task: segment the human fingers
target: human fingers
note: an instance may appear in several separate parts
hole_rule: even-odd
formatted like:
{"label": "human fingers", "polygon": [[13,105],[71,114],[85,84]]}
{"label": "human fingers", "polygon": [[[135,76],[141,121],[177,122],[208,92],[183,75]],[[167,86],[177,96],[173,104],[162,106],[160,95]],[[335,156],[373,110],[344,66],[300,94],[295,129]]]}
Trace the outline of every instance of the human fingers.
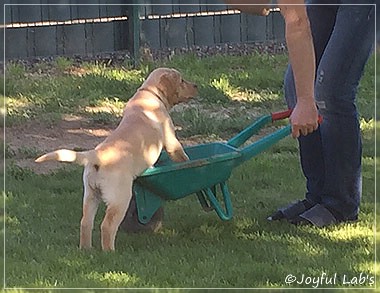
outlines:
{"label": "human fingers", "polygon": [[296,139],[297,138],[301,135],[300,131],[300,127],[297,125],[292,125],[292,137]]}

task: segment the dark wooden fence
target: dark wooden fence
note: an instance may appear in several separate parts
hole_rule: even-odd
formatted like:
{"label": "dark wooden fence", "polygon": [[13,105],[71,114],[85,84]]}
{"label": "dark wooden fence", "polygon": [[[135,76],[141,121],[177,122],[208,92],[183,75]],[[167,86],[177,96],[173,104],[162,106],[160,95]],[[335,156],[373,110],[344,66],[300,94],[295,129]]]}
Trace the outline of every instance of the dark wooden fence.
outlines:
{"label": "dark wooden fence", "polygon": [[273,12],[267,17],[245,15],[228,10],[226,5],[221,2],[210,4],[203,0],[187,0],[185,5],[176,0],[141,1],[131,0],[113,0],[112,5],[102,0],[93,1],[87,0],[18,0],[0,1],[4,5],[4,13],[1,17],[5,28],[5,59],[41,56],[72,55],[93,55],[98,53],[128,50],[132,52],[134,47],[140,43],[153,48],[173,48],[233,43],[267,41],[284,41],[284,23],[278,12]]}

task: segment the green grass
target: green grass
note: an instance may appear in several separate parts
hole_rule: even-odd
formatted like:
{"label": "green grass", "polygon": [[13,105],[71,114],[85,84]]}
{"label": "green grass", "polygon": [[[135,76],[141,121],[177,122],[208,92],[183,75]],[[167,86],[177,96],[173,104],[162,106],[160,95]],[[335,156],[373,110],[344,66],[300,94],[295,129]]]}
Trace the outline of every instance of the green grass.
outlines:
{"label": "green grass", "polygon": [[[17,155],[27,159],[36,155],[37,149],[21,146],[16,152],[5,146],[7,160],[5,198],[6,286],[21,288],[105,288],[136,287],[159,288],[201,288],[205,287],[228,288],[270,288],[311,287],[312,284],[285,284],[286,275],[317,277],[324,273],[328,276],[337,275],[336,284],[327,287],[349,287],[343,283],[343,278],[351,279],[362,274],[379,278],[379,270],[374,271],[374,224],[375,144],[374,128],[380,129],[379,123],[374,120],[374,57],[369,62],[359,92],[359,106],[361,114],[364,143],[363,160],[363,196],[359,222],[320,229],[307,226],[296,227],[284,222],[269,223],[265,218],[279,207],[303,197],[305,187],[299,164],[296,141],[286,138],[267,151],[235,169],[229,181],[234,210],[234,219],[224,223],[213,213],[204,213],[194,195],[166,204],[164,228],[156,234],[118,234],[116,245],[117,251],[113,253],[101,253],[99,225],[105,208],[99,209],[94,230],[94,250],[81,252],[78,248],[82,198],[81,167],[66,165],[49,175],[37,175],[28,169],[18,167],[12,159]],[[183,127],[178,133],[182,139],[199,134],[210,139],[226,139],[248,124],[249,112],[253,116],[285,108],[282,98],[282,78],[287,60],[286,56],[257,55],[240,57],[210,57],[200,60],[192,55],[186,55],[160,65],[175,67],[184,73],[185,77],[198,83],[200,87],[200,97],[194,106],[174,113],[175,124]],[[6,76],[7,126],[22,125],[32,118],[52,123],[56,122],[62,114],[71,113],[87,116],[95,122],[116,123],[123,104],[134,92],[152,67],[144,66],[136,70],[126,70],[98,65],[84,64],[85,75],[75,75],[64,72],[73,64],[69,60],[59,59],[53,67],[54,72],[46,75],[13,64],[8,68]],[[89,112],[88,107],[111,105],[114,112]],[[210,111],[229,109],[228,118],[221,115],[210,116]]]}

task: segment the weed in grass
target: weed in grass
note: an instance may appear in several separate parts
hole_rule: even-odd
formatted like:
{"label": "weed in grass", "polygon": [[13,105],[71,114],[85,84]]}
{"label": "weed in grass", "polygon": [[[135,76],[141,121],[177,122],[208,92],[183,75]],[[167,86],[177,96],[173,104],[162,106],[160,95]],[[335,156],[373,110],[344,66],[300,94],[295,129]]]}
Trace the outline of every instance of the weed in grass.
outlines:
{"label": "weed in grass", "polygon": [[17,181],[23,181],[32,177],[33,177],[33,171],[29,169],[20,167],[15,164],[11,162],[8,162],[6,165],[6,173]]}
{"label": "weed in grass", "polygon": [[20,146],[17,151],[19,156],[19,157],[23,158],[28,159],[36,158],[40,153],[40,152],[37,148],[33,147],[25,146]]}
{"label": "weed in grass", "polygon": [[180,120],[180,124],[184,125],[182,129],[181,134],[185,136],[200,135],[208,135],[216,133],[217,125],[217,121],[213,120],[212,117],[207,116],[203,113],[197,108],[190,108],[174,115],[173,119],[177,121]]}
{"label": "weed in grass", "polygon": [[71,59],[63,57],[57,57],[55,61],[55,66],[57,70],[61,73],[65,72],[67,70],[73,65],[73,61]]}
{"label": "weed in grass", "polygon": [[1,147],[4,151],[4,158],[9,159],[9,158],[13,158],[16,154],[16,153],[9,145],[4,142],[3,141],[0,145]]}
{"label": "weed in grass", "polygon": [[16,63],[9,63],[8,65],[7,63],[5,75],[6,76],[10,78],[21,79],[25,77],[26,70],[24,66],[20,64]]}

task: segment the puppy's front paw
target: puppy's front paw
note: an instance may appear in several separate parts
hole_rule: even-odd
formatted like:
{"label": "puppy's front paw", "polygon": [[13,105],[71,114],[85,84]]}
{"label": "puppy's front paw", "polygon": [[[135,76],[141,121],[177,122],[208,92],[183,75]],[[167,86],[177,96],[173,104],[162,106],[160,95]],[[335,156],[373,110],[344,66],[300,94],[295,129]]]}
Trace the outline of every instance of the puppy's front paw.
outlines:
{"label": "puppy's front paw", "polygon": [[169,155],[171,159],[175,162],[184,162],[189,160],[189,158],[185,152],[181,149],[181,150],[176,151],[170,154]]}
{"label": "puppy's front paw", "polygon": [[185,161],[189,161],[190,160],[187,154],[183,151],[182,158],[181,158],[183,162]]}

